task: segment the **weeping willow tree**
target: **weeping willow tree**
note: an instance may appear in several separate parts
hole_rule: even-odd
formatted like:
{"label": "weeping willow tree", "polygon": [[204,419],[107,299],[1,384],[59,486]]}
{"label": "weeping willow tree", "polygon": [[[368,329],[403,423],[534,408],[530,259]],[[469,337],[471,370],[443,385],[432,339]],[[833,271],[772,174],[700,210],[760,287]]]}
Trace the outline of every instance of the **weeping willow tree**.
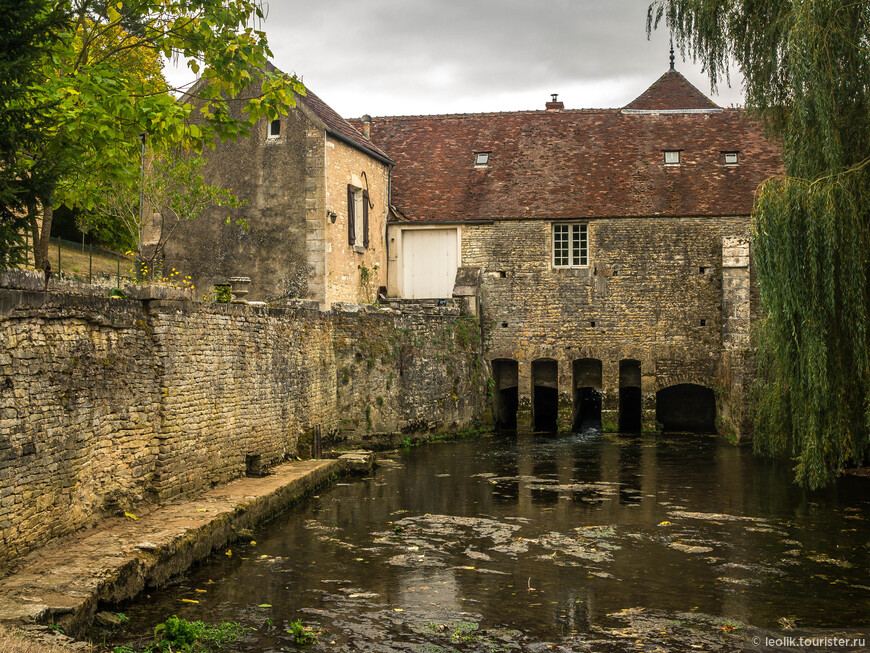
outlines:
{"label": "weeping willow tree", "polygon": [[714,88],[729,76],[729,65],[736,65],[745,77],[746,103],[781,144],[786,174],[765,182],[758,192],[753,218],[753,251],[761,297],[757,379],[755,386],[755,450],[770,455],[791,455],[798,481],[814,488],[829,483],[844,467],[865,462],[870,438],[870,285],[870,40],[870,0],[655,0],[648,9],[647,32],[663,24],[669,29],[679,50],[703,64]]}

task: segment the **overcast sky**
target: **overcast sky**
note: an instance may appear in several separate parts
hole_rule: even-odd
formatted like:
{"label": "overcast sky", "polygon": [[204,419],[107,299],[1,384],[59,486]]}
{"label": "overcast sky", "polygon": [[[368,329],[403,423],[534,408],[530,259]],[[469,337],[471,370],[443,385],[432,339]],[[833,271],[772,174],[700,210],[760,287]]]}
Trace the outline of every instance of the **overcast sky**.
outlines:
{"label": "overcast sky", "polygon": [[[662,26],[647,40],[645,29],[647,0],[317,0],[302,2],[270,0],[265,27],[278,69],[299,74],[307,86],[344,117],[455,113],[543,109],[552,92],[569,108],[624,107],[668,69],[669,36]],[[715,96],[700,65],[682,61],[678,53],[675,68],[722,107],[742,103],[741,79],[732,71],[731,89],[724,85]],[[173,84],[186,77],[168,65],[165,71]]]}

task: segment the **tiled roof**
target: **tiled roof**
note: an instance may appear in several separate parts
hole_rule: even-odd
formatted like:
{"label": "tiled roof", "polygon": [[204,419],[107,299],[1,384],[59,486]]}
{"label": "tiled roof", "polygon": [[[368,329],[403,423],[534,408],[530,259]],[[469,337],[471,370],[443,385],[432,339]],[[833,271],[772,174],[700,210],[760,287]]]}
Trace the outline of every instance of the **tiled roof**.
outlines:
{"label": "tiled roof", "polygon": [[[301,100],[326,126],[328,132],[351,145],[388,163],[392,163],[390,157],[381,149],[365,137],[306,86],[306,94],[302,96],[297,96],[297,100]],[[271,71],[284,74],[269,61],[265,66]]]}
{"label": "tiled roof", "polygon": [[[566,219],[626,216],[711,216],[750,214],[756,189],[763,180],[782,171],[778,148],[764,138],[760,126],[739,109],[726,109],[713,112],[639,113],[605,110],[530,111],[498,113],[373,118],[370,137],[397,162],[392,175],[392,203],[408,220],[434,222],[504,219]],[[644,95],[640,106],[675,107],[671,91],[674,77],[669,73]],[[681,150],[681,165],[664,165],[663,150]],[[475,167],[474,152],[492,152],[487,167]],[[725,165],[723,152],[739,152],[739,165]]]}
{"label": "tiled roof", "polygon": [[306,96],[299,98],[303,103],[324,122],[329,132],[340,139],[368,153],[372,154],[388,163],[392,163],[391,157],[371,141],[367,139],[346,120],[338,114],[309,89],[306,86]]}
{"label": "tiled roof", "polygon": [[664,111],[685,110],[715,109],[719,107],[694,86],[681,74],[672,69],[664,74],[642,94],[624,108],[630,110],[649,110]]}

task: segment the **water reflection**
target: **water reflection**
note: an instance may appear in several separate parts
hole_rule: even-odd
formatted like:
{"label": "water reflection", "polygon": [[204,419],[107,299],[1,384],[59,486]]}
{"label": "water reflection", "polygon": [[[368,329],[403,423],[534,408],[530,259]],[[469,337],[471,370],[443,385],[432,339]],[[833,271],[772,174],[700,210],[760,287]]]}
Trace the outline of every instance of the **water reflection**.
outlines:
{"label": "water reflection", "polygon": [[[341,483],[261,529],[254,544],[234,545],[231,557],[222,553],[192,571],[177,585],[123,609],[143,634],[170,614],[209,621],[238,620],[256,629],[237,649],[255,651],[291,646],[283,627],[298,617],[327,631],[320,650],[488,650],[495,647],[590,646],[602,651],[634,650],[635,638],[667,650],[728,650],[737,635],[722,629],[722,619],[773,628],[784,616],[803,626],[827,627],[861,625],[870,613],[868,479],[846,478],[828,491],[808,493],[790,484],[786,470],[710,436],[662,436],[548,437],[521,435],[427,446],[394,455],[371,479]],[[628,645],[620,634],[625,627],[634,634]]]}

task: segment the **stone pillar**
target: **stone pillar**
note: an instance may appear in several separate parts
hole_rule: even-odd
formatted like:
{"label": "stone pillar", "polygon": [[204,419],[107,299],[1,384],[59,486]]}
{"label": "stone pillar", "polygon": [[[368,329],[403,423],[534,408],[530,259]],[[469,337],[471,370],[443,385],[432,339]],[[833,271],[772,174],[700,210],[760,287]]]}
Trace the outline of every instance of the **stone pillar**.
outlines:
{"label": "stone pillar", "polygon": [[602,360],[602,384],[601,388],[602,396],[602,430],[605,432],[617,432],[619,423],[619,360]]}
{"label": "stone pillar", "polygon": [[477,316],[478,312],[480,288],[480,268],[468,267],[461,267],[457,269],[455,283],[452,295],[459,303],[463,315],[473,316]]}
{"label": "stone pillar", "polygon": [[517,430],[531,430],[533,427],[532,412],[532,389],[531,362],[523,359],[518,360],[518,395]]}
{"label": "stone pillar", "polygon": [[325,133],[319,129],[310,127],[306,132],[305,168],[306,172],[304,189],[306,217],[305,222],[306,244],[306,263],[308,267],[308,296],[319,302],[322,308],[328,309],[326,293],[327,266],[326,245],[326,184],[324,176],[325,164]]}
{"label": "stone pillar", "polygon": [[750,246],[749,239],[744,237],[722,237],[722,276],[723,296],[722,347],[727,350],[749,350],[750,310]]}
{"label": "stone pillar", "polygon": [[751,363],[749,355],[750,343],[750,240],[746,237],[723,237],[722,242],[722,354],[719,373],[721,390],[717,402],[717,426],[721,434],[737,441],[747,436],[750,428],[747,406],[748,394],[748,379],[747,368]]}
{"label": "stone pillar", "polygon": [[656,415],[656,377],[655,370],[642,364],[641,387],[641,427],[643,432],[652,432],[657,430]]}

